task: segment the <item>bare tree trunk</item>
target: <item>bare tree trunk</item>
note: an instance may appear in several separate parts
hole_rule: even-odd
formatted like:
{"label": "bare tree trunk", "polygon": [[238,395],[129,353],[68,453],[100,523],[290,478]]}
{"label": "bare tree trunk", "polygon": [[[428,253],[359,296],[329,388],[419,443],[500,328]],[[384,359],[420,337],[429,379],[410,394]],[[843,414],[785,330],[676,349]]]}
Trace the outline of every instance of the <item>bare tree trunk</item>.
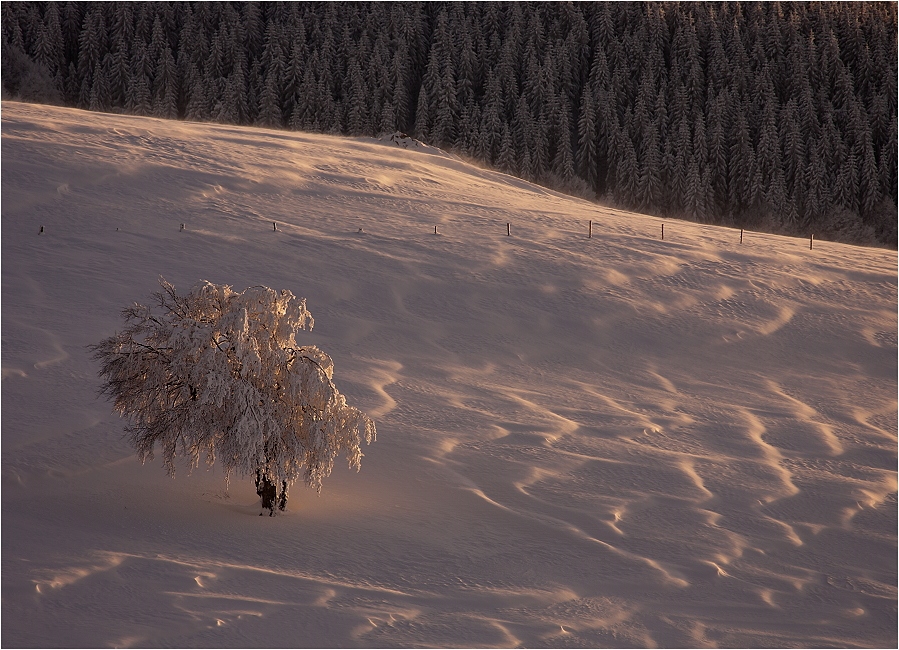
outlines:
{"label": "bare tree trunk", "polygon": [[257,469],[255,482],[258,495],[261,497],[262,507],[270,510],[270,516],[273,516],[277,500],[277,508],[283,511],[286,507],[287,495],[287,486],[286,481],[282,482],[280,495],[275,485],[263,470]]}

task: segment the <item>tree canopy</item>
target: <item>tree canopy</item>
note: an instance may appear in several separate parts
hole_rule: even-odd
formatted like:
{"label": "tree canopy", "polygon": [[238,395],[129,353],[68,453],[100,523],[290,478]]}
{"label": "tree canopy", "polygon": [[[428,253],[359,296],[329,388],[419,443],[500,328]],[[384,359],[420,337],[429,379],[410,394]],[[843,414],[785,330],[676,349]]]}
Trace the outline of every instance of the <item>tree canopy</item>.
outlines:
{"label": "tree canopy", "polygon": [[311,329],[314,323],[303,299],[296,299],[290,291],[257,286],[236,293],[230,286],[201,281],[186,295],[179,295],[171,284],[160,278],[162,290],[152,295],[156,309],[137,303],[123,310],[126,328],[92,347],[104,381],[102,392],[113,398],[115,410],[130,420],[129,437],[142,462],[153,459],[158,446],[165,466],[174,477],[176,456],[184,457],[192,469],[202,461],[222,463],[228,478],[234,472],[281,487],[284,502],[287,488],[301,476],[306,485],[320,491],[338,453],[345,454],[350,468],[360,469],[360,441],[372,442],[377,434],[372,419],[347,403],[334,384],[332,358],[315,346],[298,346],[294,335],[300,330]]}

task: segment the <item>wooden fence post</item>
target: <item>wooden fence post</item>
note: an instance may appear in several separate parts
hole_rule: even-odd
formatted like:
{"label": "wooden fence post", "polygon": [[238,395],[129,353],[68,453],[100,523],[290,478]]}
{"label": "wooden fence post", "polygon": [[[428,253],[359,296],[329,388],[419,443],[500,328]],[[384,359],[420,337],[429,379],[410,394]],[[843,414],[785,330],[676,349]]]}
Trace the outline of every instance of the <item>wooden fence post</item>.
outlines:
{"label": "wooden fence post", "polygon": [[507,236],[510,236],[511,232],[510,227],[511,229],[511,224],[509,223],[507,223]]}
{"label": "wooden fence post", "polygon": [[661,240],[664,241],[664,222],[661,226]]}
{"label": "wooden fence post", "polygon": [[588,221],[588,238],[592,238],[592,220],[590,221]]}

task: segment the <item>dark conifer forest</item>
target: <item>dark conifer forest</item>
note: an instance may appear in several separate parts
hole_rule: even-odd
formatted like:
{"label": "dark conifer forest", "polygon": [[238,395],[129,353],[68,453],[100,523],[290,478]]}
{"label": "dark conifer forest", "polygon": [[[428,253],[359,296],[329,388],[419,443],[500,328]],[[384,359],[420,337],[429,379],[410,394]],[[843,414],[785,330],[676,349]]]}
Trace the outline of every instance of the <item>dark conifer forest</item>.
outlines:
{"label": "dark conifer forest", "polygon": [[2,76],[4,97],[100,111],[368,137],[398,131],[521,178],[626,209],[701,222],[895,247],[897,238],[897,4],[860,2],[582,3],[505,2],[299,3],[277,2],[3,2],[2,7]]}

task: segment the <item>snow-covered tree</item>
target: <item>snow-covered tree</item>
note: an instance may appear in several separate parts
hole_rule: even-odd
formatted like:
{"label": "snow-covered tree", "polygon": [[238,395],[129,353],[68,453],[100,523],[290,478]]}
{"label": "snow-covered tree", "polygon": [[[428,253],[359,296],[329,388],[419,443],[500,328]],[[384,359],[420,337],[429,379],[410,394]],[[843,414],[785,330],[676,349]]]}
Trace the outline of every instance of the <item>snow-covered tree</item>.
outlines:
{"label": "snow-covered tree", "polygon": [[586,180],[590,188],[595,188],[597,179],[597,151],[596,142],[597,138],[596,113],[594,106],[592,89],[588,86],[584,91],[581,99],[580,112],[578,123],[578,144],[576,158],[577,167],[579,175]]}
{"label": "snow-covered tree", "polygon": [[165,45],[160,52],[159,59],[156,65],[156,71],[154,81],[153,102],[152,111],[154,115],[168,119],[176,119],[178,115],[177,99],[178,95],[177,82],[177,72],[175,60],[168,45]]}
{"label": "snow-covered tree", "polygon": [[126,325],[124,330],[91,347],[105,381],[101,392],[113,398],[115,411],[129,420],[128,435],[142,463],[153,459],[158,445],[167,471],[174,477],[176,456],[184,456],[192,470],[203,458],[211,466],[217,459],[224,467],[227,482],[233,473],[254,478],[265,509],[285,508],[289,486],[301,477],[306,485],[320,491],[323,478],[330,474],[335,456],[344,452],[350,467],[360,469],[360,441],[372,442],[377,434],[373,420],[348,404],[333,383],[333,361],[315,346],[298,346],[294,336],[300,329],[312,329],[314,321],[303,299],[296,299],[290,291],[257,286],[237,293],[229,286],[200,281],[187,295],[179,295],[171,284],[160,278],[162,290],[153,294],[156,309],[136,303],[122,311]]}

